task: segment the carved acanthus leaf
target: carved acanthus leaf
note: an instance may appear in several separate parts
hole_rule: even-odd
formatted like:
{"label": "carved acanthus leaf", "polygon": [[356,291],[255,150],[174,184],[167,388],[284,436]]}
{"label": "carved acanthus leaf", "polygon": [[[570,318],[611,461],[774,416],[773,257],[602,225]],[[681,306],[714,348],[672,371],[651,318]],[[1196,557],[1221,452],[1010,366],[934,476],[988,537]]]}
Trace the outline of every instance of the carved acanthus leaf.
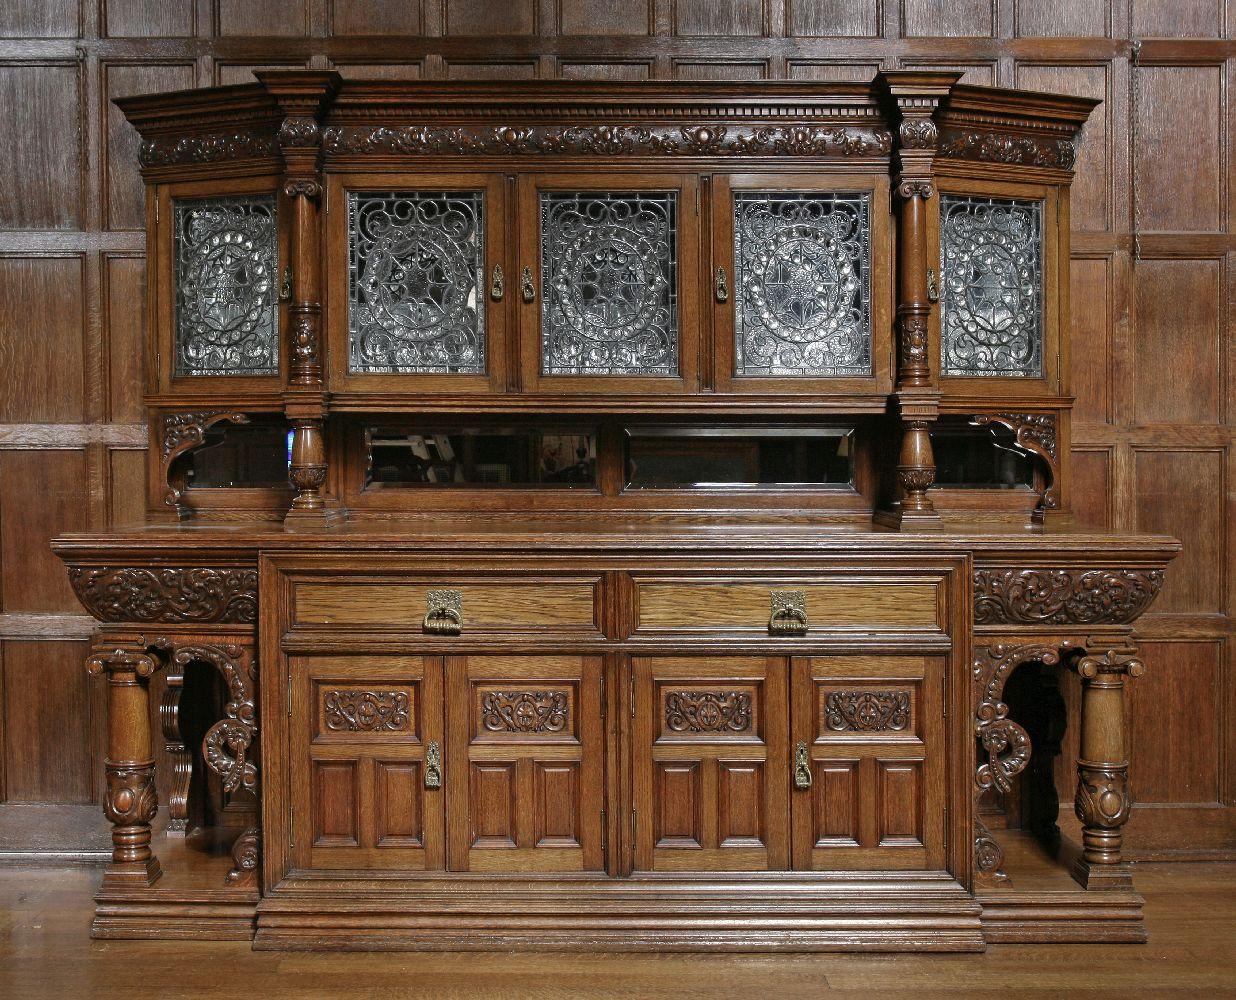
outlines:
{"label": "carved acanthus leaf", "polygon": [[79,600],[95,618],[105,622],[180,623],[254,623],[257,615],[257,572],[251,569],[202,567],[74,567],[69,570],[70,581]]}
{"label": "carved acanthus leaf", "polygon": [[1152,602],[1163,584],[1164,574],[1161,570],[1095,569],[1029,569],[1003,567],[974,570],[974,620],[977,625],[1017,624],[1052,625],[1090,625],[1127,624],[1137,619]]}
{"label": "carved acanthus leaf", "polygon": [[273,156],[278,152],[279,144],[275,133],[269,130],[247,131],[237,131],[181,136],[160,137],[143,140],[139,149],[139,161],[142,167],[157,167]]}
{"label": "carved acanthus leaf", "polygon": [[1073,142],[1069,139],[1008,133],[988,130],[946,129],[940,141],[939,155],[949,158],[975,160],[1027,166],[1034,166],[1071,170],[1075,164],[1076,150]]}

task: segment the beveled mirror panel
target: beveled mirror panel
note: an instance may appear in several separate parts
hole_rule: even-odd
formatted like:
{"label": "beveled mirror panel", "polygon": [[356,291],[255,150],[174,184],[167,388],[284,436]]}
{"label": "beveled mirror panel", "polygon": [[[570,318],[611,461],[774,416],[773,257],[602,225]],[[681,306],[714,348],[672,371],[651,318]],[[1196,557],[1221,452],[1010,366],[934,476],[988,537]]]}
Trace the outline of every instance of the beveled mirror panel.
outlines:
{"label": "beveled mirror panel", "polygon": [[569,376],[676,376],[679,371],[677,260],[677,192],[599,192],[577,193],[542,192],[540,196],[541,311],[541,374]]}
{"label": "beveled mirror panel", "polygon": [[279,345],[277,310],[278,242],[274,195],[246,195],[242,196],[173,200],[175,283],[174,375],[181,376],[278,375]]}
{"label": "beveled mirror panel", "polygon": [[941,335],[941,375],[959,377],[1042,377],[1043,371],[1044,322],[1043,309],[1043,202],[976,196],[941,196],[940,243],[942,284]]}
{"label": "beveled mirror panel", "polygon": [[800,193],[747,191],[735,193],[733,206],[736,354],[737,377],[842,377],[872,375],[870,195],[861,194]]}
{"label": "beveled mirror panel", "polygon": [[486,368],[485,313],[483,298],[484,236],[484,196],[482,192],[348,192],[349,344],[348,373],[483,374]]}

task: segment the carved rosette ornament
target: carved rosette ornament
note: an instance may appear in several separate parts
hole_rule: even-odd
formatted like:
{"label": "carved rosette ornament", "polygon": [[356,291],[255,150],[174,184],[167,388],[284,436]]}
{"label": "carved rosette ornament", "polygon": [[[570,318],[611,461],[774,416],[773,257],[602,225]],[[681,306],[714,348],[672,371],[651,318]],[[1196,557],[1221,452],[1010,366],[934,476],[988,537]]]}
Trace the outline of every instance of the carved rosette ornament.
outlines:
{"label": "carved rosette ornament", "polygon": [[1039,457],[1045,465],[1048,473],[1046,484],[1041,494],[1040,509],[1056,509],[1060,506],[1057,490],[1060,468],[1057,429],[1057,418],[1055,413],[992,413],[974,415],[969,422],[974,426],[1000,425],[1013,432],[1017,446]]}
{"label": "carved rosette ornament", "polygon": [[174,623],[210,624],[219,623],[254,623],[257,616],[257,572],[251,569],[202,567],[92,567],[72,566],[69,571],[70,582],[80,602],[96,619],[105,622]]}
{"label": "carved rosette ornament", "polygon": [[1100,625],[1132,623],[1145,611],[1163,586],[1164,574],[1162,570],[1094,569],[1028,569],[1002,567],[974,570],[974,622],[979,625],[1020,624],[1043,625]]}
{"label": "carved rosette ornament", "polygon": [[168,488],[163,498],[165,505],[178,509],[183,492],[171,483],[170,476],[171,468],[176,459],[204,442],[206,433],[212,426],[225,421],[240,424],[249,424],[249,417],[241,412],[223,410],[209,410],[188,412],[168,413],[163,416],[161,449],[163,478]]}
{"label": "carved rosette ornament", "polygon": [[682,691],[668,693],[665,702],[665,725],[672,732],[711,733],[741,733],[750,730],[752,719],[752,699],[750,693],[738,691]]}
{"label": "carved rosette ornament", "polygon": [[911,717],[911,704],[910,691],[835,691],[828,693],[825,702],[825,720],[828,730],[861,732],[904,731],[909,726]]}

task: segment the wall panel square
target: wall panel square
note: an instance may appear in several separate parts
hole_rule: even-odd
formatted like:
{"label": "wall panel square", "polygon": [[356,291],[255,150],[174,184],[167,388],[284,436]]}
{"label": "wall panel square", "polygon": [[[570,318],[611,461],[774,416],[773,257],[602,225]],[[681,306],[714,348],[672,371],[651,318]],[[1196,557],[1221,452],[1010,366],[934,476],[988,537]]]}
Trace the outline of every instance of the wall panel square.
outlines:
{"label": "wall panel square", "polygon": [[586,79],[603,80],[646,80],[650,78],[650,67],[648,63],[583,63],[563,62],[560,67],[560,74],[563,79],[578,80]]}
{"label": "wall panel square", "polygon": [[1015,0],[1014,14],[1015,20],[1015,36],[1081,37],[1104,37],[1109,35],[1109,0]]}
{"label": "wall panel square", "polygon": [[0,108],[5,109],[5,141],[0,144],[0,175],[5,181],[0,187],[0,229],[72,229],[80,226],[84,214],[82,203],[82,102],[77,64],[24,64],[0,63]]}
{"label": "wall panel square", "polygon": [[675,34],[730,37],[763,35],[763,0],[730,0],[724,3],[713,0],[675,0],[673,5]]}
{"label": "wall panel square", "polygon": [[618,2],[611,0],[558,0],[560,15],[559,32],[564,35],[647,35],[650,31],[651,19],[650,0],[625,0]]}
{"label": "wall panel square", "polygon": [[882,0],[786,0],[786,23],[785,34],[789,36],[842,37],[878,37],[881,31],[882,13]]}
{"label": "wall panel square", "polygon": [[420,35],[424,33],[424,20],[423,3],[416,0],[330,0],[329,13],[330,34],[338,36],[361,35]]}
{"label": "wall panel square", "polygon": [[263,0],[259,4],[249,0],[215,0],[217,31],[220,36],[281,36],[296,37],[308,34],[309,0]]}
{"label": "wall panel square", "polygon": [[1137,0],[1131,0],[1131,34],[1135,37],[1171,37],[1188,38],[1221,37],[1223,19],[1222,0]]}
{"label": "wall panel square", "polygon": [[145,258],[137,254],[104,254],[103,259],[103,314],[108,370],[108,413],[111,420],[124,423],[142,423],[146,416],[142,398],[144,389],[144,368]]}
{"label": "wall panel square", "polygon": [[103,0],[101,22],[103,33],[113,37],[177,37],[192,36],[195,32],[194,0]]}
{"label": "wall panel square", "polygon": [[113,525],[134,524],[144,520],[146,504],[146,473],[145,464],[146,454],[144,450],[124,449],[115,448],[108,451],[109,494],[108,523]]}
{"label": "wall panel square", "polygon": [[457,0],[445,0],[445,35],[508,35],[531,34],[536,31],[536,0]]}
{"label": "wall panel square", "polygon": [[1072,329],[1071,350],[1071,392],[1076,398],[1073,414],[1074,425],[1085,423],[1107,423],[1111,415],[1111,378],[1114,368],[1111,354],[1112,310],[1112,261],[1110,257],[1074,258],[1071,262],[1070,308]]}
{"label": "wall panel square", "polygon": [[5,0],[0,6],[0,38],[24,37],[29,38],[68,38],[77,37],[79,33],[80,17],[79,0]]}
{"label": "wall panel square", "polygon": [[1114,497],[1112,491],[1112,451],[1108,448],[1073,448],[1072,453],[1072,506],[1077,523],[1081,527],[1109,531],[1113,526]]}
{"label": "wall panel square", "polygon": [[902,0],[903,35],[907,37],[962,37],[975,36],[992,37],[995,25],[994,0]]}

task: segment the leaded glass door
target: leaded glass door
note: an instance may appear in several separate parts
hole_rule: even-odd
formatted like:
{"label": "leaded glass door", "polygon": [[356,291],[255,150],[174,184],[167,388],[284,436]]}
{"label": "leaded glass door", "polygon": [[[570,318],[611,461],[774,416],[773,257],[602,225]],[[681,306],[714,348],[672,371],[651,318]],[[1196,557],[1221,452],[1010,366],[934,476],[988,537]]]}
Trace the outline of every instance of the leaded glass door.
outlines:
{"label": "leaded glass door", "polygon": [[715,340],[713,377],[719,392],[779,393],[792,383],[794,392],[878,394],[891,389],[890,261],[892,257],[887,182],[882,178],[843,175],[735,174],[714,177],[712,207],[713,251],[707,291],[713,304]]}
{"label": "leaded glass door", "polygon": [[636,395],[686,392],[697,386],[699,308],[697,187],[695,177],[675,175],[646,176],[593,174],[585,175],[526,175],[519,180],[520,251],[518,280],[521,366],[526,391]]}
{"label": "leaded glass door", "polygon": [[332,178],[328,267],[330,328],[342,335],[331,338],[331,362],[335,384],[360,392],[400,391],[454,393],[503,392],[507,384],[506,319],[510,297],[517,293],[507,258],[506,215],[503,179],[489,175],[371,174]]}

